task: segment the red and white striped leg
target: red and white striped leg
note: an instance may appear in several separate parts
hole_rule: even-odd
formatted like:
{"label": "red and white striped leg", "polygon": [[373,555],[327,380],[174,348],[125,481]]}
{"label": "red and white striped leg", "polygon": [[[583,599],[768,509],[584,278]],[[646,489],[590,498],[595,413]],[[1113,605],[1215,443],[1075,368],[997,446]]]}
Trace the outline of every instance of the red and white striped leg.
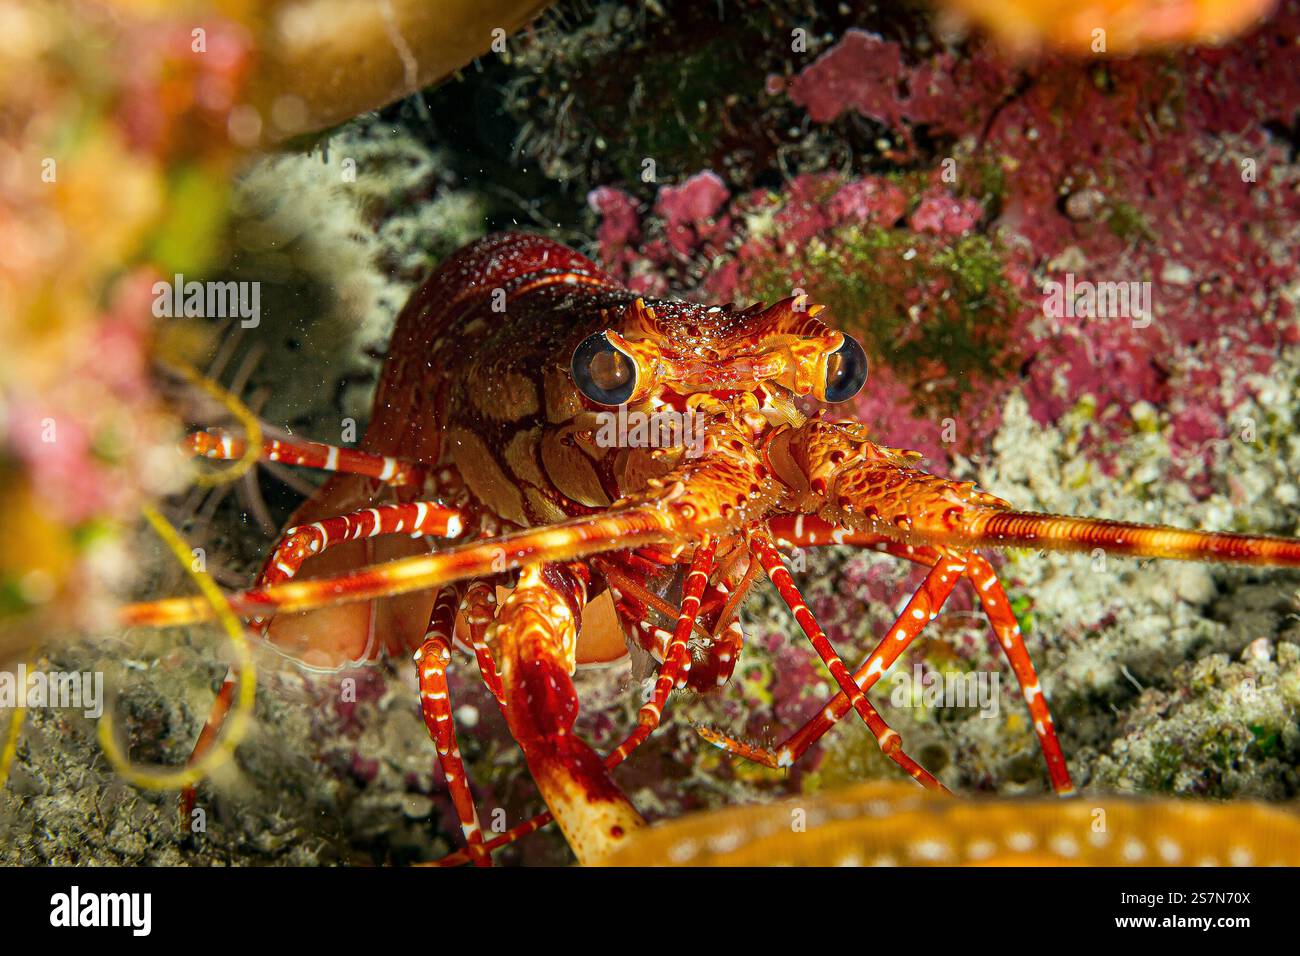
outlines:
{"label": "red and white striped leg", "polygon": [[[397,596],[418,591],[432,591],[444,583],[490,577],[504,570],[519,568],[536,561],[566,562],[600,553],[675,539],[678,517],[653,504],[633,505],[592,516],[582,516],[560,524],[505,533],[492,540],[474,541],[441,551],[391,560],[355,570],[309,580],[296,580],[228,594],[228,603],[236,613],[248,616],[271,613],[307,611],[344,603]],[[202,597],[181,597],[132,604],[121,608],[117,619],[125,626],[173,626],[211,620],[215,613]]]}
{"label": "red and white striped leg", "polygon": [[[418,462],[315,442],[291,442],[269,439],[263,441],[260,458],[265,460],[326,471],[370,477],[392,486],[418,485],[424,475],[424,466]],[[194,456],[217,460],[232,460],[242,458],[246,449],[245,440],[219,430],[192,433],[182,440],[182,450]]]}
{"label": "red and white striped leg", "polygon": [[493,852],[530,834],[553,822],[555,817],[547,810],[517,826],[488,840],[481,845],[451,853],[429,864],[438,867],[449,867],[460,866],[470,862],[476,862],[479,856]]}
{"label": "red and white striped leg", "polygon": [[1076,792],[1058,739],[1055,733],[1053,720],[1032,661],[1025,646],[1020,625],[1011,609],[1009,599],[990,564],[981,556],[971,553],[967,575],[1016,677],[1031,718],[1046,763],[1053,790],[1061,797],[1072,796]]}
{"label": "red and white striped leg", "polygon": [[[971,582],[1017,679],[1035,727],[1054,791],[1064,797],[1075,792],[1039,681],[1008,598],[987,561],[972,551],[959,556],[966,564],[965,577]],[[937,549],[905,545],[875,536],[838,529],[816,517],[784,516],[769,523],[775,536],[784,544],[798,546],[840,544],[870,547],[906,560],[937,567],[942,555]],[[774,752],[725,737],[714,731],[703,731],[704,736],[719,745],[764,764],[785,759],[796,760],[849,710],[847,697],[840,693]],[[872,664],[872,657],[854,675],[861,687],[869,688],[876,678],[866,675]],[[892,634],[909,623],[911,603],[891,629]],[[943,603],[937,590],[929,595],[934,614]],[[888,636],[872,656],[888,644]]]}
{"label": "red and white striped leg", "polygon": [[641,708],[638,715],[638,726],[607,760],[607,766],[619,763],[648,737],[659,724],[666,701],[673,687],[685,686],[692,664],[688,642],[713,565],[717,541],[707,536],[696,548],[684,585],[682,599],[673,635],[651,697]]}
{"label": "red and white striped leg", "polygon": [[865,722],[875,737],[883,753],[905,770],[912,778],[928,789],[947,792],[941,783],[901,749],[901,737],[886,723],[866,697],[808,608],[766,532],[762,530],[752,530],[749,535],[751,549],[811,642],[853,708]]}
{"label": "red and white striped leg", "polygon": [[[267,560],[259,577],[259,585],[280,583],[294,577],[306,559],[344,541],[387,534],[407,534],[418,537],[428,534],[444,537],[457,537],[463,529],[463,520],[459,512],[431,502],[413,502],[404,504],[388,504],[290,529],[285,532]],[[217,736],[231,705],[239,674],[235,668],[229,668],[189,759],[191,765],[205,753]],[[182,790],[181,809],[185,824],[193,808],[195,799],[194,788]],[[270,619],[255,616],[250,618],[250,624],[264,635]]]}
{"label": "red and white striped leg", "polygon": [[415,538],[430,535],[446,538],[457,538],[464,530],[464,519],[459,511],[434,502],[417,501],[408,503],[380,505],[286,530],[265,564],[259,580],[260,585],[273,585],[290,579],[297,573],[306,559],[342,542],[387,535],[406,534]]}
{"label": "red and white striped leg", "polygon": [[748,594],[760,571],[759,562],[748,559],[746,569],[739,579],[732,582],[729,589],[721,581],[715,588],[725,600],[718,612],[710,634],[711,642],[704,659],[692,672],[691,686],[701,691],[725,685],[732,677],[744,647],[745,637],[738,613],[739,605]]}
{"label": "red and white striped leg", "polygon": [[[450,701],[446,670],[450,662],[457,606],[457,590],[453,584],[440,589],[431,614],[428,632],[422,645],[413,656],[418,669],[421,708],[426,726],[436,748],[440,765],[467,844],[472,849],[483,845],[483,836],[467,775],[459,749]],[[491,866],[490,853],[474,854],[475,865]]]}
{"label": "red and white striped leg", "polygon": [[[460,512],[433,502],[418,502],[380,505],[286,530],[264,565],[259,580],[259,586],[274,585],[291,579],[297,574],[305,560],[343,542],[386,535],[406,534],[414,538],[430,535],[446,538],[456,538],[463,532],[464,521]],[[250,623],[264,631],[268,623],[267,618],[253,617]]]}
{"label": "red and white striped leg", "polygon": [[[649,611],[654,610],[667,619],[676,620],[678,609],[648,588],[646,582],[648,562],[635,560],[634,556],[614,553],[594,556],[590,562],[599,571],[609,585],[615,606],[625,623],[634,624],[634,636],[644,649],[651,653],[659,663],[663,663],[672,634],[656,626],[649,619]],[[708,631],[694,623],[701,638],[709,638]]]}
{"label": "red and white striped leg", "polygon": [[[868,658],[852,675],[855,683],[865,694],[938,612],[960,579],[965,564],[949,561],[933,549],[915,547],[909,557],[919,562],[934,562],[930,572]],[[728,751],[773,768],[791,766],[851,709],[849,696],[842,691],[826,702],[806,724],[773,750],[749,744],[712,729],[700,728],[699,732],[706,740]],[[893,543],[880,543],[881,548],[893,547]]]}
{"label": "red and white striped leg", "polygon": [[481,677],[501,708],[505,707],[505,698],[500,678],[487,641],[488,630],[494,620],[497,603],[495,586],[489,581],[477,580],[465,587],[460,606],[470,632],[471,647],[476,657]]}
{"label": "red and white striped leg", "polygon": [[[744,638],[735,610],[752,582],[757,565],[750,561],[750,566],[732,589],[722,579],[706,587],[693,629],[703,644],[701,656],[688,671],[688,687],[705,693],[727,682],[738,660]],[[616,609],[625,628],[635,641],[660,664],[664,663],[673,634],[660,625],[649,615],[652,609],[665,618],[675,620],[678,610],[645,586],[644,577],[646,562],[636,562],[635,556],[616,554],[598,556],[592,560],[610,586]]]}

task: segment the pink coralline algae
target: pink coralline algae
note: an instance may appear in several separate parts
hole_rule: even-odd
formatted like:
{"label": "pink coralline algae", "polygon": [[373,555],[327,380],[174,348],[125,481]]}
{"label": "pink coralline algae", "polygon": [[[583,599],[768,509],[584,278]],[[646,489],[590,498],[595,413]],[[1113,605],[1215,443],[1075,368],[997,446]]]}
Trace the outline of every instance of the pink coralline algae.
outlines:
{"label": "pink coralline algae", "polygon": [[[1031,92],[1004,112],[991,131],[991,147],[1028,154],[1017,172],[1001,225],[1026,239],[1027,266],[1042,271],[1044,279],[1150,283],[1153,316],[1114,315],[1069,319],[1046,311],[1036,359],[1028,372],[1031,403],[1040,420],[1052,420],[1086,393],[1095,396],[1102,425],[1123,426],[1134,403],[1143,400],[1166,410],[1174,448],[1193,457],[1209,439],[1221,438],[1226,414],[1248,391],[1244,376],[1269,370],[1294,326],[1293,308],[1282,293],[1294,279],[1300,205],[1298,171],[1262,124],[1293,109],[1264,88],[1266,75],[1297,76],[1293,43],[1281,51],[1264,37],[1241,42],[1244,49],[1232,56],[1188,54],[1187,78],[1176,90],[1164,91],[1156,66],[1144,62],[1111,66],[1119,103],[1076,84]],[[1088,187],[1095,178],[1103,200],[1097,219],[1072,222],[1055,205],[1061,194]],[[1167,116],[1166,101],[1185,96],[1181,118]],[[1085,101],[1070,109],[1068,130],[1056,118],[1074,96]],[[1257,72],[1250,59],[1290,61]],[[1098,154],[1107,157],[1099,176],[1085,166]]]}
{"label": "pink coralline algae", "polygon": [[978,201],[968,198],[960,198],[940,190],[932,190],[923,195],[916,209],[909,218],[909,225],[914,231],[941,234],[959,235],[974,229],[982,214],[982,207]]}
{"label": "pink coralline algae", "polygon": [[664,219],[666,238],[675,252],[687,254],[702,241],[724,236],[728,227],[726,218],[719,222],[713,220],[729,198],[729,191],[721,178],[710,170],[689,178],[682,186],[667,186],[660,190],[656,201],[655,213]]}
{"label": "pink coralline algae", "polygon": [[901,188],[883,177],[865,177],[847,183],[836,191],[829,201],[829,210],[833,220],[840,223],[858,223],[892,227],[903,215],[907,206],[907,197]]}
{"label": "pink coralline algae", "polygon": [[601,218],[597,234],[602,258],[611,265],[622,256],[629,246],[635,242],[639,235],[639,220],[637,199],[627,193],[614,187],[602,186],[590,192],[587,197],[588,205]]}
{"label": "pink coralline algae", "polygon": [[952,113],[954,100],[953,58],[945,54],[918,68],[906,70],[900,45],[863,30],[850,29],[841,40],[788,83],[787,90],[792,100],[806,109],[813,122],[830,122],[851,109],[887,126],[898,127],[905,120],[911,123],[934,123]]}

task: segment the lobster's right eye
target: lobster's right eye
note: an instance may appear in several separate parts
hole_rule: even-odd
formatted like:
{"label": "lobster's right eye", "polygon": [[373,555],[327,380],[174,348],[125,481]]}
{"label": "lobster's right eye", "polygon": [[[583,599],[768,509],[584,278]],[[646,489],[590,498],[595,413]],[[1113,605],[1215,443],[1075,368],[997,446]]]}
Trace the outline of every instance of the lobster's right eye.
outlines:
{"label": "lobster's right eye", "polygon": [[571,371],[574,382],[586,397],[599,404],[614,406],[625,404],[635,392],[637,384],[637,367],[632,357],[621,351],[608,341],[604,332],[587,337],[577,348],[572,358]]}

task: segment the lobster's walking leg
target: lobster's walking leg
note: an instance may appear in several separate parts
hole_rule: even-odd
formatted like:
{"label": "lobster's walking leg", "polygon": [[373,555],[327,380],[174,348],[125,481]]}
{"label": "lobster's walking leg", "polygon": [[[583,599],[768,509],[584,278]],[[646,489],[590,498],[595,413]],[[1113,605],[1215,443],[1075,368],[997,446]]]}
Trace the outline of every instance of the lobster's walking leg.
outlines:
{"label": "lobster's walking leg", "polygon": [[471,646],[476,658],[482,679],[500,707],[505,708],[505,699],[500,678],[487,641],[488,630],[494,619],[496,603],[495,587],[487,581],[473,581],[466,589],[459,608],[465,617],[470,633]]}
{"label": "lobster's walking leg", "polygon": [[[929,789],[944,791],[942,784],[902,750],[900,735],[886,724],[849,671],[808,608],[765,531],[753,530],[749,536],[751,549],[784,600],[852,706],[871,730],[883,752],[923,786]],[[922,612],[916,623],[922,626],[929,617]]]}
{"label": "lobster's walking leg", "polygon": [[713,565],[717,544],[715,539],[707,537],[697,547],[684,584],[682,600],[673,635],[651,697],[641,708],[638,715],[638,726],[613,753],[610,759],[620,762],[647,738],[659,724],[666,701],[672,689],[684,685],[692,664],[688,642]]}
{"label": "lobster's walking leg", "polygon": [[[263,441],[260,458],[275,462],[339,473],[359,475],[376,479],[392,486],[418,484],[425,466],[413,461],[315,442],[288,442],[269,439]],[[182,440],[182,449],[195,456],[218,460],[240,459],[247,449],[242,439],[217,430],[192,433]]]}
{"label": "lobster's walking leg", "polygon": [[1063,753],[1054,729],[1053,720],[1035,670],[1024,643],[1021,628],[1011,609],[1009,599],[991,566],[983,557],[973,553],[968,556],[970,563],[967,575],[1014,672],[1033,722],[1054,791],[1060,796],[1072,796],[1075,791]]}
{"label": "lobster's walking leg", "polygon": [[[601,555],[593,558],[591,562],[602,574],[615,594],[615,606],[623,612],[625,617],[650,627],[654,626],[647,618],[648,611],[652,609],[667,618],[675,620],[677,611],[668,601],[648,589],[643,583],[632,576],[632,571],[610,556]],[[662,663],[671,635],[664,634],[658,642],[646,647]],[[707,637],[709,633],[692,622],[702,637]]]}
{"label": "lobster's walking leg", "polygon": [[259,583],[267,586],[288,580],[297,574],[306,559],[344,541],[388,535],[405,534],[415,537],[430,535],[447,538],[459,537],[465,524],[459,511],[434,502],[419,501],[407,503],[381,505],[286,530],[265,565]]}
{"label": "lobster's walking leg", "polygon": [[[930,572],[865,662],[853,674],[854,681],[864,692],[869,690],[938,612],[960,579],[965,564],[944,559],[936,550],[917,548],[908,553],[907,557],[922,563],[934,562]],[[841,691],[819,709],[816,715],[773,751],[738,741],[712,730],[701,729],[702,736],[719,747],[771,767],[791,766],[850,710],[849,696]]]}
{"label": "lobster's walking leg", "polygon": [[619,846],[629,833],[645,823],[613,781],[601,758],[573,732],[579,704],[572,679],[581,614],[586,602],[586,582],[558,563],[526,565],[513,592],[501,605],[487,638],[497,665],[506,702],[505,713],[511,732],[521,747],[533,778],[580,863],[599,858]]}
{"label": "lobster's walking leg", "polygon": [[[1008,598],[987,560],[972,552],[961,555],[966,564],[965,577],[971,582],[1017,679],[1035,727],[1054,791],[1064,797],[1075,792],[1044,696]],[[771,521],[773,532],[783,543],[805,545],[837,543],[872,547],[894,556],[936,568],[942,556],[935,548],[907,546],[872,536],[841,531],[815,517],[795,522],[787,517]],[[849,711],[847,696],[841,693],[828,701],[808,723],[773,751],[740,742],[710,730],[701,731],[705,738],[728,750],[769,766],[776,766],[781,761],[795,761]],[[854,676],[859,685],[867,690],[907,645],[893,647],[893,656],[873,675],[873,661],[890,644],[888,635]],[[908,627],[915,618],[910,603],[888,634]],[[932,613],[937,613],[945,598],[936,591],[930,594]]]}
{"label": "lobster's walking leg", "polygon": [[[1014,673],[1031,716],[1054,790],[1060,796],[1071,796],[1075,791],[1033,663],[1026,648],[1020,626],[1011,610],[1010,601],[987,560],[975,552],[962,552],[967,568],[965,574],[976,594]],[[772,520],[773,533],[783,540],[793,537],[798,544],[825,544],[833,542],[873,547],[897,557],[923,564],[935,564],[940,553],[934,548],[909,546],[867,535],[839,530],[818,518],[796,519],[784,517]],[[800,753],[823,735],[848,710],[846,698],[839,696],[793,737],[800,745]]]}
{"label": "lobster's walking leg", "polygon": [[[466,841],[470,848],[482,846],[483,836],[455,731],[446,672],[450,659],[457,608],[457,589],[451,585],[441,588],[435,602],[425,640],[413,657],[418,668],[421,709],[426,726],[435,746],[441,767]],[[491,856],[486,852],[474,856],[475,865],[491,866]]]}
{"label": "lobster's walking leg", "polygon": [[[260,583],[272,584],[292,579],[307,558],[323,552],[331,546],[346,541],[388,534],[408,534],[417,538],[427,534],[453,538],[462,532],[463,522],[460,513],[432,501],[385,505],[288,529],[268,559],[260,576]],[[229,668],[188,761],[190,766],[204,755],[216,739],[231,705],[239,676],[236,668]],[[195,795],[193,787],[182,790],[181,811],[183,818],[188,819],[194,807]],[[251,623],[264,633],[268,621],[254,616]]]}
{"label": "lobster's walking leg", "polygon": [[[673,635],[650,618],[649,611],[653,609],[666,618],[674,621],[679,611],[644,585],[636,576],[640,569],[618,560],[618,555],[593,557],[592,564],[598,568],[613,592],[616,610],[638,644],[646,650],[661,664],[665,662]],[[693,622],[693,629],[705,645],[703,660],[687,670],[689,686],[700,691],[706,691],[725,682],[734,668],[743,639],[738,621],[724,613],[717,619],[715,628],[708,629],[700,618]],[[717,585],[708,585],[704,599],[722,599],[724,584],[720,580]],[[723,634],[724,626],[729,621],[730,625]],[[699,613],[704,613],[703,602]]]}
{"label": "lobster's walking leg", "polygon": [[714,627],[711,633],[712,641],[706,661],[706,671],[695,683],[696,688],[705,689],[710,683],[715,687],[720,687],[730,679],[740,658],[745,639],[738,612],[739,605],[749,592],[760,570],[758,562],[750,561],[742,577],[735,585],[719,613]]}

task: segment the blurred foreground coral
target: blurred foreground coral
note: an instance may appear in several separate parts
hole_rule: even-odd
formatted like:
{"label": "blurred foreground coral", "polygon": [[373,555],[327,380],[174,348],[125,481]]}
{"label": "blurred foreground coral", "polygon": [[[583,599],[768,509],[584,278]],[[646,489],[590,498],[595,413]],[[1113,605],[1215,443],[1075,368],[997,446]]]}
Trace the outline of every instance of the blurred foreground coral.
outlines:
{"label": "blurred foreground coral", "polygon": [[1081,54],[1129,54],[1180,44],[1220,43],[1231,39],[1269,15],[1277,0],[1093,0],[1089,2],[1065,0],[943,0],[948,13],[959,21],[968,19],[993,34],[1005,47],[1025,52],[1045,47]]}
{"label": "blurred foreground coral", "polygon": [[545,3],[510,0],[342,4],[329,0],[258,3],[219,0],[60,2],[0,1],[0,342],[0,601],[0,661],[57,631],[101,627],[133,570],[122,537],[145,501],[183,486],[188,472],[174,445],[184,425],[154,379],[153,360],[165,353],[194,354],[216,325],[163,318],[162,294],[174,281],[209,280],[223,265],[230,184],[244,156],[263,145],[327,126],[380,106],[447,75],[533,16]]}

